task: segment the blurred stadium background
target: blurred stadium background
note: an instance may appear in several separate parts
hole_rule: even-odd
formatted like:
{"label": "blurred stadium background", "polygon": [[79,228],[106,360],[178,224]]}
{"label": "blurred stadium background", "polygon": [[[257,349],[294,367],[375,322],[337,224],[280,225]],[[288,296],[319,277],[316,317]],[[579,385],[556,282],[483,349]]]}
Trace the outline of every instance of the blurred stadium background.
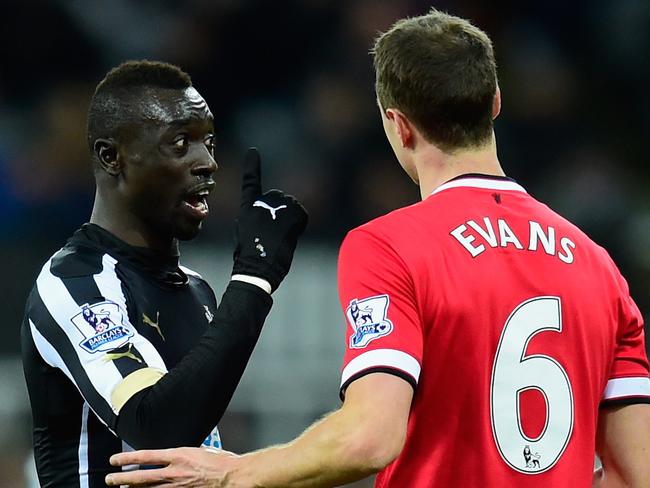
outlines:
{"label": "blurred stadium background", "polygon": [[183,262],[206,276],[220,295],[230,270],[232,223],[239,197],[238,164],[246,146],[256,145],[262,150],[266,187],[278,186],[298,196],[308,208],[312,218],[290,276],[276,296],[276,304],[238,392],[221,426],[225,447],[238,452],[289,439],[316,418],[338,404],[337,389],[345,326],[336,295],[336,251],[348,228],[418,199],[417,189],[399,169],[384,138],[375,104],[369,47],[375,34],[402,16],[424,14],[431,5],[468,18],[488,32],[496,45],[504,107],[496,126],[502,164],[529,192],[581,226],[614,256],[646,318],[650,318],[650,166],[646,155],[650,125],[650,1],[620,0],[510,2],[387,0],[300,0],[277,2],[258,0],[85,0],[3,1],[0,32],[0,240],[4,272],[0,290],[0,488],[30,488],[30,417],[19,358],[19,328],[25,298],[41,265],[90,214],[94,192],[84,135],[85,113],[93,88],[109,68],[127,59],[159,59],[177,63],[188,71],[213,110],[217,132],[218,190],[211,201],[212,215],[199,239],[183,246]]}

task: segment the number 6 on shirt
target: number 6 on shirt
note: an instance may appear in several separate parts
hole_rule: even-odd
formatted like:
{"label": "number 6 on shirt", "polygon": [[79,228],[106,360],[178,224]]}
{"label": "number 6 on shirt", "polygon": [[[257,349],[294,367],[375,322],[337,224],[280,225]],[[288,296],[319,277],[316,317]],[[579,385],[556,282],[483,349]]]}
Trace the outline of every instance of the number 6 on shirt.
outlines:
{"label": "number 6 on shirt", "polygon": [[[491,418],[493,435],[501,457],[510,467],[521,473],[536,474],[547,471],[558,461],[565,449],[573,431],[574,413],[572,388],[567,373],[554,358],[542,354],[526,355],[527,346],[534,336],[543,331],[562,332],[561,303],[559,297],[536,297],[518,305],[507,320],[503,329],[493,364],[491,387]],[[534,439],[526,436],[521,424],[520,394],[529,389],[539,390],[546,404],[546,418],[540,435]]]}

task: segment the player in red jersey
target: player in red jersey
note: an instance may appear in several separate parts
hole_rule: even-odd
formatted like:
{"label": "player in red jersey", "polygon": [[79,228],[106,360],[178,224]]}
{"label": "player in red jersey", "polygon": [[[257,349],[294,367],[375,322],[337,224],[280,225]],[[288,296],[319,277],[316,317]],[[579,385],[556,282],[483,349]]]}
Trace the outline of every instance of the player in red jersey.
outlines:
{"label": "player in red jersey", "polygon": [[[164,464],[164,469],[112,475],[109,484],[153,483],[147,486],[309,487],[339,485],[378,471],[378,488],[521,487],[531,488],[650,487],[650,385],[641,314],[630,297],[627,285],[608,255],[576,227],[527,194],[524,188],[505,176],[498,161],[492,123],[501,108],[492,47],[486,35],[466,21],[434,10],[426,16],[399,21],[376,42],[377,96],[387,137],[402,167],[420,187],[423,201],[383,216],[350,232],[340,250],[339,289],[348,329],[341,388],[344,404],[291,443],[240,456],[187,449],[122,454],[112,460],[118,464]],[[594,453],[602,457],[603,469],[593,473]]]}

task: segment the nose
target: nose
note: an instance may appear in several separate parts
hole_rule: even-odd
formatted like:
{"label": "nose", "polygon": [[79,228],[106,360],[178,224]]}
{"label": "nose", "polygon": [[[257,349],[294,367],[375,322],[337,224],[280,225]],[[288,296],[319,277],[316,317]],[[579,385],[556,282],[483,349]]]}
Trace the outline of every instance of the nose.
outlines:
{"label": "nose", "polygon": [[218,168],[218,165],[215,160],[213,156],[207,151],[191,166],[191,174],[194,176],[211,177],[215,173]]}

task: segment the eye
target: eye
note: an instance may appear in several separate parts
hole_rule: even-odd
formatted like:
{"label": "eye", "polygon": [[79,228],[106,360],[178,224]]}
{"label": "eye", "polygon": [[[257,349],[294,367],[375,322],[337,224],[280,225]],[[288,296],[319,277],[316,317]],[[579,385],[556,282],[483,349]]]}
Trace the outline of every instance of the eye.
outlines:
{"label": "eye", "polygon": [[181,151],[185,150],[187,148],[189,140],[187,135],[178,135],[172,142],[174,149]]}
{"label": "eye", "polygon": [[204,139],[204,143],[208,149],[211,153],[214,151],[215,144],[215,140],[214,135],[211,134]]}

